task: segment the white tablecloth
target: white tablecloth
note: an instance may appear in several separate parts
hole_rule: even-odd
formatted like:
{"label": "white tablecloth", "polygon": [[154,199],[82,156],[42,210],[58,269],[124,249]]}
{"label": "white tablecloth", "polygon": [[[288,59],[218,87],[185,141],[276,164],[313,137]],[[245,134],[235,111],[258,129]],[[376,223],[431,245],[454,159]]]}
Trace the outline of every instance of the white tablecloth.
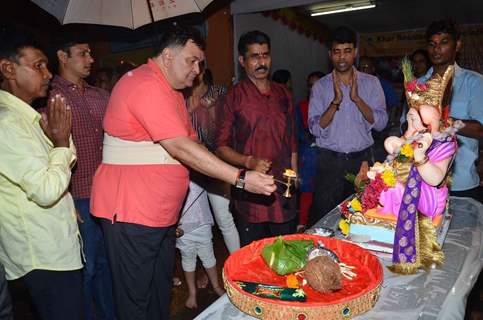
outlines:
{"label": "white tablecloth", "polygon": [[[384,267],[384,279],[379,300],[372,310],[354,319],[361,319],[382,320],[389,319],[393,320],[426,319],[464,319],[466,300],[483,266],[483,204],[472,199],[452,197],[450,201],[450,212],[454,215],[443,248],[446,260],[442,268],[437,268],[428,273],[422,271],[415,275],[409,276],[401,276],[393,274]],[[236,309],[225,294],[211,305],[198,316],[195,320],[205,320],[256,319]],[[335,209],[315,225],[335,229],[341,214]],[[381,263],[388,265],[390,261],[381,259]]]}

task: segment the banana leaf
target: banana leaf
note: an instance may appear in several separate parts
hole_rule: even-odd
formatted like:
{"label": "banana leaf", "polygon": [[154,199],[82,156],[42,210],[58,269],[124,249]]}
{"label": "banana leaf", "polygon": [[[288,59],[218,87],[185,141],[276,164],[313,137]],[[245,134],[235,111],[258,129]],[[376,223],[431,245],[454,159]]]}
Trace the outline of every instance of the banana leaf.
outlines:
{"label": "banana leaf", "polygon": [[262,256],[266,264],[279,275],[284,275],[296,272],[304,268],[307,261],[307,253],[314,245],[313,240],[285,240],[281,237],[279,237],[271,244],[266,244],[262,251]]}

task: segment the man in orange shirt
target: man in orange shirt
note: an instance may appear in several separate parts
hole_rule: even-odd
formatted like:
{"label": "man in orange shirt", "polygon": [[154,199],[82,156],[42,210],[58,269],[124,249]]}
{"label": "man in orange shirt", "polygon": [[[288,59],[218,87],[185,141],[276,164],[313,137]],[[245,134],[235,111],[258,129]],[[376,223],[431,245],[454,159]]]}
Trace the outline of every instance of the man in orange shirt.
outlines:
{"label": "man in orange shirt", "polygon": [[175,228],[189,181],[188,171],[184,164],[200,172],[235,185],[248,191],[268,195],[276,189],[273,177],[258,172],[239,170],[218,159],[199,143],[190,122],[182,94],[179,90],[192,86],[193,81],[200,71],[199,65],[204,59],[203,47],[205,43],[197,30],[179,26],[174,26],[165,32],[160,39],[160,46],[154,57],[145,64],[123,76],[113,89],[103,123],[105,132],[102,162],[95,175],[91,198],[91,212],[101,220],[111,267],[117,318],[130,320],[169,319],[169,308],[175,252]]}

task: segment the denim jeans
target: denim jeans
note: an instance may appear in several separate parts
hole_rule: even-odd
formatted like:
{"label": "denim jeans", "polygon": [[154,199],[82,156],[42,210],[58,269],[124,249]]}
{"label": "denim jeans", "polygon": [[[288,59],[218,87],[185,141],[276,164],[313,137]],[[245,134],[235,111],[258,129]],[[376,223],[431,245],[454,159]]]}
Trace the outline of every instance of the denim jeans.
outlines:
{"label": "denim jeans", "polygon": [[[90,215],[89,207],[90,199],[78,199],[74,201],[75,206],[83,222],[78,224],[83,241],[83,248],[86,261],[83,270],[84,315],[86,320],[96,319],[97,320],[110,320],[115,319],[114,314],[112,287],[112,281],[102,231],[98,221],[94,217]],[[93,314],[93,302],[95,305],[96,315]]]}

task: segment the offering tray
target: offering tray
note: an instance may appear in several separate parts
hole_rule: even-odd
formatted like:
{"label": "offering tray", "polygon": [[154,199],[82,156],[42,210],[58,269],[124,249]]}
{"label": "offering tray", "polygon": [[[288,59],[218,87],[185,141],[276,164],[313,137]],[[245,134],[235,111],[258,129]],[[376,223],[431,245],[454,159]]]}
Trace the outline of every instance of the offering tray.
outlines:
{"label": "offering tray", "polygon": [[377,301],[383,278],[383,269],[377,258],[366,250],[354,244],[334,238],[328,238],[315,235],[299,234],[283,236],[283,240],[290,240],[301,239],[312,240],[316,243],[321,241],[325,247],[335,252],[343,263],[353,266],[357,276],[351,280],[344,278],[341,290],[323,294],[314,290],[307,284],[301,286],[306,295],[306,302],[290,301],[284,301],[276,299],[262,298],[246,292],[236,283],[239,281],[286,287],[286,277],[278,275],[267,266],[261,255],[264,245],[272,243],[278,238],[268,238],[253,242],[230,255],[226,261],[223,270],[223,279],[227,294],[233,304],[242,311],[254,317],[261,319],[295,319],[299,320],[314,319],[347,319],[370,310]]}

